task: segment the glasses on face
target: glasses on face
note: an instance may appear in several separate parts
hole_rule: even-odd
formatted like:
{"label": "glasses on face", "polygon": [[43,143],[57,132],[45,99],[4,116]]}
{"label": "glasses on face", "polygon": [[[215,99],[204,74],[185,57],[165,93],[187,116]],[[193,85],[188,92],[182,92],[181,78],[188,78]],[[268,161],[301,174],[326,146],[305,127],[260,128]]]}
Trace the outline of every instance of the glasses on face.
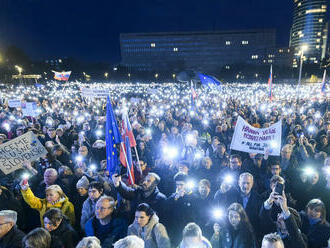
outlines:
{"label": "glasses on face", "polygon": [[6,224],[10,223],[11,222],[7,222],[3,223],[0,223],[0,227]]}

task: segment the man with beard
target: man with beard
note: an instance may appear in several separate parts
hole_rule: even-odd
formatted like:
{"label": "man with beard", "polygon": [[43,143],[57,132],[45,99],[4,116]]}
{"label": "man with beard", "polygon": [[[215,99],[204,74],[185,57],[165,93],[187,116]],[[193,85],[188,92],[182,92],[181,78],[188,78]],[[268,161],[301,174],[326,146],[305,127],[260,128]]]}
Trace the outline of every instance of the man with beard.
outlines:
{"label": "man with beard", "polygon": [[160,192],[157,186],[160,181],[160,177],[155,173],[149,173],[144,179],[141,185],[135,188],[131,188],[126,185],[121,180],[121,176],[115,174],[112,176],[112,180],[116,189],[121,196],[126,199],[132,201],[133,205],[132,211],[135,211],[136,206],[141,203],[146,203],[150,205],[157,213],[160,218],[164,216],[164,203],[167,197],[162,193]]}

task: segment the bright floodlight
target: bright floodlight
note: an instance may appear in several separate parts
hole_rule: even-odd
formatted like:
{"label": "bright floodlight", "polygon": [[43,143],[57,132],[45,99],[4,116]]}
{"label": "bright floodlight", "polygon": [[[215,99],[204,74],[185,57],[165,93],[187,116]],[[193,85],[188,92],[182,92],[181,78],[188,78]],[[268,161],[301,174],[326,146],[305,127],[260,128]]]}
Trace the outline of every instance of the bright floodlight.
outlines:
{"label": "bright floodlight", "polygon": [[29,179],[29,174],[28,173],[24,173],[22,176],[22,179],[25,180]]}
{"label": "bright floodlight", "polygon": [[149,128],[148,127],[145,131],[148,136],[150,136],[152,133],[151,129]]}
{"label": "bright floodlight", "polygon": [[102,130],[99,129],[95,131],[96,136],[100,137],[101,135],[102,137],[102,132],[103,134]]}
{"label": "bright floodlight", "polygon": [[308,129],[307,127],[309,133],[313,133],[315,130],[315,126],[311,126],[313,125],[309,126],[308,125]]}
{"label": "bright floodlight", "polygon": [[224,216],[224,212],[221,208],[217,208],[213,210],[213,217],[216,219],[220,219]]}
{"label": "bright floodlight", "polygon": [[186,185],[188,189],[192,189],[195,188],[196,185],[194,181],[193,180],[189,180]]}
{"label": "bright floodlight", "polygon": [[78,162],[82,162],[83,161],[83,157],[79,155],[76,157],[76,161]]}
{"label": "bright floodlight", "polygon": [[10,124],[9,123],[5,123],[2,125],[4,129],[8,132],[10,131]]}
{"label": "bright floodlight", "polygon": [[308,167],[304,168],[304,173],[307,175],[312,175],[316,172],[315,171],[312,167]]}
{"label": "bright floodlight", "polygon": [[203,125],[207,126],[209,123],[207,119],[203,119],[203,122],[202,120]]}
{"label": "bright floodlight", "polygon": [[176,147],[173,147],[167,146],[163,148],[163,152],[165,156],[166,155],[168,158],[173,159],[177,157],[178,155],[178,151]]}
{"label": "bright floodlight", "polygon": [[308,45],[305,44],[301,46],[301,51],[305,52],[306,51],[308,50]]}
{"label": "bright floodlight", "polygon": [[187,134],[186,137],[186,143],[190,143],[193,142],[194,138],[194,135],[192,134]]}
{"label": "bright floodlight", "polygon": [[202,158],[203,154],[199,151],[198,150],[195,154],[194,158],[197,159],[197,160]]}
{"label": "bright floodlight", "polygon": [[324,170],[327,175],[330,175],[330,166],[326,166],[325,168],[324,166]]}
{"label": "bright floodlight", "polygon": [[233,183],[234,179],[232,175],[229,174],[225,176],[224,181],[225,183],[229,184]]}
{"label": "bright floodlight", "polygon": [[89,166],[90,170],[95,171],[97,167],[96,166],[95,164],[92,164]]}

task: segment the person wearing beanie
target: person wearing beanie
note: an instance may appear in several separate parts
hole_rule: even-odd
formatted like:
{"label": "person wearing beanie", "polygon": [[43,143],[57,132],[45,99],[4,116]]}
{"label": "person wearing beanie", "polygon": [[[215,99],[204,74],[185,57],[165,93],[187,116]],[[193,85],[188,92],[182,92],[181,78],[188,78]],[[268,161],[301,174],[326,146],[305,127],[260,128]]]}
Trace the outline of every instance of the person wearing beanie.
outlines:
{"label": "person wearing beanie", "polygon": [[80,222],[82,213],[82,209],[84,201],[88,198],[88,194],[89,182],[86,176],[84,176],[80,178],[76,184],[76,186],[77,192],[74,193],[72,199],[72,201],[75,207],[75,211],[76,215],[75,214],[76,219],[76,223],[75,227],[77,231],[78,229],[81,233],[82,234],[80,226]]}
{"label": "person wearing beanie", "polygon": [[[294,209],[288,207],[286,195],[283,190],[282,196],[273,190],[270,195],[268,199],[265,201],[260,213],[260,219],[263,224],[263,228],[264,234],[271,232],[276,232],[282,239],[285,247],[296,248],[307,248],[307,239],[305,235],[300,231],[301,225],[301,219],[299,213]],[[277,215],[277,218],[274,222],[271,215],[272,206],[273,208],[274,204],[280,206],[282,212]]]}
{"label": "person wearing beanie", "polygon": [[176,191],[168,198],[167,203],[167,209],[174,209],[177,211],[172,211],[167,214],[172,218],[166,218],[166,220],[169,220],[168,227],[169,235],[172,242],[172,245],[176,247],[179,243],[181,239],[180,234],[187,223],[192,222],[196,222],[197,218],[196,213],[196,196],[192,192],[193,186],[193,181],[190,181],[188,176],[186,174],[179,172],[174,176],[174,180],[176,185]]}

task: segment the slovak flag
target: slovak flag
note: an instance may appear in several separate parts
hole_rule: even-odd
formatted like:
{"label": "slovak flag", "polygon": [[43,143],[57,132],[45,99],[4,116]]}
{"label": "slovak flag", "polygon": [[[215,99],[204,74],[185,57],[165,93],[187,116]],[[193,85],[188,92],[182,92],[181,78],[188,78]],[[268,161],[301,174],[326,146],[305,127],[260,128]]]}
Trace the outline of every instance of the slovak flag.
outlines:
{"label": "slovak flag", "polygon": [[71,74],[71,71],[61,72],[52,71],[54,74],[54,79],[61,81],[68,81]]}
{"label": "slovak flag", "polygon": [[124,113],[122,117],[123,121],[123,126],[125,133],[125,135],[129,137],[130,145],[131,147],[135,147],[136,145],[136,143],[133,132],[128,115],[127,113]]}
{"label": "slovak flag", "polygon": [[325,94],[326,88],[326,70],[324,70],[323,78],[321,88],[321,93],[324,94]]}
{"label": "slovak flag", "polygon": [[270,75],[268,80],[269,94],[269,99],[272,100],[272,80],[273,82],[272,77],[273,79],[272,70],[272,64],[270,70]]}

